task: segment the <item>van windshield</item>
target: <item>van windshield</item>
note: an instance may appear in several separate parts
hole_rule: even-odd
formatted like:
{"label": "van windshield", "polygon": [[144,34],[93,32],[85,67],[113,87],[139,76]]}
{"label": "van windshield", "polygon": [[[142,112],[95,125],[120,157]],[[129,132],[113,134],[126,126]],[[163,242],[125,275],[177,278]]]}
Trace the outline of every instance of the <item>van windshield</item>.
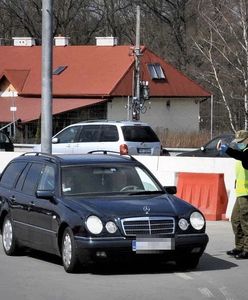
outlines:
{"label": "van windshield", "polygon": [[122,129],[125,141],[134,142],[159,142],[159,140],[157,136],[150,126],[142,126],[136,125],[138,126],[122,126]]}

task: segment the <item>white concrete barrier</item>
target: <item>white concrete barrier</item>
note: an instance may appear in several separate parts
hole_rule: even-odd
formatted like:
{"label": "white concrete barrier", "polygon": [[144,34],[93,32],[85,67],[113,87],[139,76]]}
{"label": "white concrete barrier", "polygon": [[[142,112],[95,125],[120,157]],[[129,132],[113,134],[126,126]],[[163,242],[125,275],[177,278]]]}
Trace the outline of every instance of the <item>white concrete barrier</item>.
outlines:
{"label": "white concrete barrier", "polygon": [[[136,156],[135,158],[142,162],[158,179],[163,186],[177,185],[177,174],[180,172],[205,173],[223,173],[224,175],[225,184],[228,195],[228,204],[226,214],[227,217],[230,218],[232,209],[235,201],[235,192],[234,188],[235,180],[235,160],[231,158],[211,158],[189,157],[165,156],[156,157],[148,156]],[[3,169],[11,159],[22,154],[22,152],[0,152],[0,174]]]}

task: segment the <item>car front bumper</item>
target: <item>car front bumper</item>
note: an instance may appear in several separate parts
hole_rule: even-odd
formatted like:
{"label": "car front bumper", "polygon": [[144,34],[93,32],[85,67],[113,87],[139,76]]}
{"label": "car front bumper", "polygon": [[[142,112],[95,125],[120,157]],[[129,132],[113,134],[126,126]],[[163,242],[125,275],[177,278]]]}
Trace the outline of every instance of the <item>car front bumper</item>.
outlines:
{"label": "car front bumper", "polygon": [[[75,241],[80,254],[80,249],[84,252],[87,251],[91,254],[104,253],[108,256],[115,253],[124,253],[128,255],[141,254],[154,254],[159,253],[165,254],[168,258],[175,257],[181,253],[188,254],[194,254],[199,256],[203,253],[205,249],[209,239],[207,233],[201,233],[199,234],[187,234],[175,235],[174,237],[164,238],[166,239],[161,238],[161,241],[168,240],[172,240],[171,246],[167,249],[155,249],[151,248],[140,251],[134,250],[134,241],[138,241],[138,238],[134,238],[134,239],[122,237],[102,238],[87,238],[79,236],[75,236]],[[150,236],[148,240],[152,242],[154,237]]]}

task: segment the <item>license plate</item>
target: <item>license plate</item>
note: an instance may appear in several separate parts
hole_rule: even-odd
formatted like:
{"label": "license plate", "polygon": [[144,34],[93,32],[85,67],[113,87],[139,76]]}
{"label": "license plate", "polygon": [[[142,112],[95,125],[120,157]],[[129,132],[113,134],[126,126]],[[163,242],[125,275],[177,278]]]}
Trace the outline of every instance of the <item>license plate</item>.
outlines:
{"label": "license plate", "polygon": [[149,148],[138,148],[138,153],[141,154],[151,154],[151,149]]}
{"label": "license plate", "polygon": [[136,238],[138,239],[132,241],[132,250],[135,251],[137,252],[135,253],[141,252],[139,253],[158,251],[169,250],[173,250],[175,247],[174,239],[168,238]]}

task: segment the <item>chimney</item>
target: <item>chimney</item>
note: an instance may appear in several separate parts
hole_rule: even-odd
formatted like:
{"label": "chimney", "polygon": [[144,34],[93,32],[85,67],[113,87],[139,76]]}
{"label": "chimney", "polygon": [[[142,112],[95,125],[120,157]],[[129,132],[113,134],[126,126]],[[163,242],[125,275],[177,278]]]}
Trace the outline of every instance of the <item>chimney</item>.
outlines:
{"label": "chimney", "polygon": [[55,46],[67,46],[69,45],[69,41],[70,37],[56,36],[58,37],[54,37],[54,42]]}
{"label": "chimney", "polygon": [[12,40],[13,38],[13,42],[14,46],[28,46],[30,47],[35,45],[35,38],[29,37],[13,37]]}
{"label": "chimney", "polygon": [[116,37],[109,36],[111,37],[96,37],[96,45],[99,46],[116,46],[118,43],[118,38]]}

